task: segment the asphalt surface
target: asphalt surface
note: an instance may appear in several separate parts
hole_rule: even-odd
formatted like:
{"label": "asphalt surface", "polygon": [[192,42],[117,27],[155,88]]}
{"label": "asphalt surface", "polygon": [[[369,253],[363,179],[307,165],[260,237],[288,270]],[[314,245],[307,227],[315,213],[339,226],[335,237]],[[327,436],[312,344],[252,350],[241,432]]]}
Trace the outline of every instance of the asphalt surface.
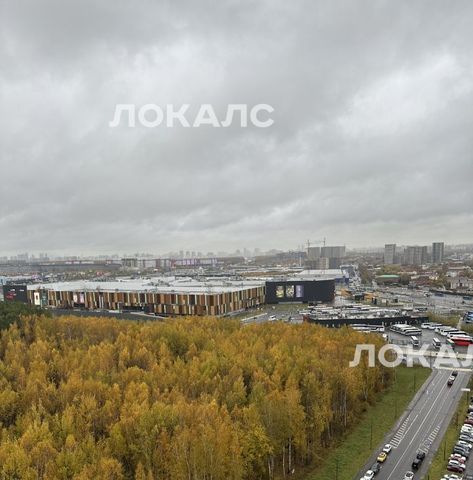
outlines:
{"label": "asphalt surface", "polygon": [[464,311],[473,309],[473,300],[465,300],[461,295],[454,295],[434,293],[418,290],[412,290],[400,287],[380,287],[377,289],[390,299],[397,299],[401,302],[414,303],[418,305],[426,306],[429,310],[435,313],[445,313],[451,310],[457,310]]}
{"label": "asphalt surface", "polygon": [[[422,450],[427,454],[419,470],[415,471],[414,479],[421,479],[427,472],[432,461],[433,457],[439,446],[460,400],[465,398],[465,393],[460,390],[467,385],[471,372],[460,371],[453,385],[449,388],[446,384],[452,370],[433,370],[432,374],[419,391],[398,423],[372,455],[362,471],[356,478],[357,480],[363,477],[364,473],[372,464],[376,462],[376,458],[385,443],[390,443],[393,448],[386,461],[382,464],[380,472],[375,476],[376,480],[402,480],[407,471],[414,471],[411,466],[417,451]],[[446,452],[447,457],[452,452]]]}

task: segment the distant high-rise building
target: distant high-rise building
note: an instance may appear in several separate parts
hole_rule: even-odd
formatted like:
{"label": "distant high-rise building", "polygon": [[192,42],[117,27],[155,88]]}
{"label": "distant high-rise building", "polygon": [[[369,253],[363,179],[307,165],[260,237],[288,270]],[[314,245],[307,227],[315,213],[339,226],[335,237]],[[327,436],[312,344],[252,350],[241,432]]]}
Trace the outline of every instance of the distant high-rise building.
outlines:
{"label": "distant high-rise building", "polygon": [[315,260],[321,257],[321,248],[319,247],[310,247],[310,245],[307,249],[307,256],[308,260]]}
{"label": "distant high-rise building", "polygon": [[328,268],[333,269],[339,268],[343,261],[342,259],[346,256],[346,250],[345,246],[324,246],[320,248],[320,258],[327,259],[328,261]]}
{"label": "distant high-rise building", "polygon": [[331,258],[335,258],[340,259],[345,257],[346,250],[345,246],[324,246],[322,247],[321,248],[321,257]]}
{"label": "distant high-rise building", "polygon": [[384,254],[384,264],[389,265],[395,264],[396,258],[396,244],[387,244],[385,245]]}
{"label": "distant high-rise building", "polygon": [[442,242],[434,242],[432,245],[432,263],[437,264],[439,264],[443,262],[444,256],[444,243]]}
{"label": "distant high-rise building", "polygon": [[427,263],[428,253],[427,246],[408,246],[405,250],[405,254],[404,263],[408,265],[421,265]]}

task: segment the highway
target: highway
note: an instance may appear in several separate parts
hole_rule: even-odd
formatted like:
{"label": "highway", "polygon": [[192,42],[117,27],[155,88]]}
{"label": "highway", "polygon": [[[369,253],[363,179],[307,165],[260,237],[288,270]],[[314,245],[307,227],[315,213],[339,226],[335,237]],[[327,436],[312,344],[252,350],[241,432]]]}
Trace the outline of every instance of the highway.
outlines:
{"label": "highway", "polygon": [[[440,445],[445,432],[460,400],[465,398],[461,389],[467,386],[471,371],[460,371],[453,385],[449,388],[446,384],[452,370],[438,369],[433,371],[393,430],[388,435],[366,464],[364,468],[354,480],[359,480],[375,461],[377,456],[385,443],[391,443],[393,449],[376,476],[376,480],[402,480],[406,472],[413,470],[411,466],[417,451],[421,450],[426,453],[426,457],[419,470],[415,471],[414,479],[421,479],[427,472],[434,455]],[[446,452],[447,456],[452,452]]]}

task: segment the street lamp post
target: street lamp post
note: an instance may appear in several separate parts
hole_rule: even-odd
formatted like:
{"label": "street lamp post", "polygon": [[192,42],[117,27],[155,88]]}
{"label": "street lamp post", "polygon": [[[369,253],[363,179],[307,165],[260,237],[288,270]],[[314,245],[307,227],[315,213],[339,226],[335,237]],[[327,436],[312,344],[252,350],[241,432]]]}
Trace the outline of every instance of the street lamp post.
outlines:
{"label": "street lamp post", "polygon": [[370,450],[372,450],[373,431],[373,419],[371,419],[370,428]]}

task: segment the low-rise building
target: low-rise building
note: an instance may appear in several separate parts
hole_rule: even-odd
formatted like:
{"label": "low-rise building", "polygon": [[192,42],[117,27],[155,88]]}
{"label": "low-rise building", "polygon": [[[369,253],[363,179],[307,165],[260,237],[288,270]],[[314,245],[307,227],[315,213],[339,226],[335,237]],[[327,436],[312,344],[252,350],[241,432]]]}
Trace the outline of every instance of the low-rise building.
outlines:
{"label": "low-rise building", "polygon": [[206,282],[189,278],[179,279],[172,277],[158,277],[149,279],[134,279],[105,282],[83,281],[28,285],[28,301],[32,304],[51,308],[124,311],[137,311],[160,315],[222,315],[265,304],[265,284],[261,281],[234,281],[226,280]]}
{"label": "low-rise building", "polygon": [[459,276],[451,279],[450,278],[449,284],[450,282],[450,287],[452,290],[473,291],[473,278]]}

